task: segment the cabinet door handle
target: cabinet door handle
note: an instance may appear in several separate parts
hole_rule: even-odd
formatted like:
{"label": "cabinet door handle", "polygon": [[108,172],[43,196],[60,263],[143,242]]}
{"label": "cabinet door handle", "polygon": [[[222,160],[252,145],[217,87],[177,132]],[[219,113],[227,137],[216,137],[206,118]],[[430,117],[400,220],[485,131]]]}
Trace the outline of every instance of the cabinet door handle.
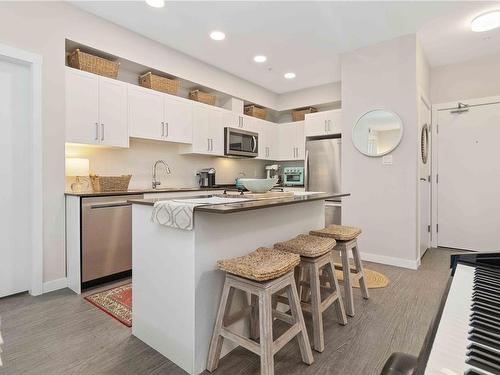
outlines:
{"label": "cabinet door handle", "polygon": [[210,140],[211,139],[207,138],[207,151],[210,151]]}
{"label": "cabinet door handle", "polygon": [[328,130],[330,133],[331,129],[331,120],[328,120]]}
{"label": "cabinet door handle", "polygon": [[105,133],[104,128],[104,124],[101,124],[101,131],[102,129],[101,136],[101,141],[104,141]]}
{"label": "cabinet door handle", "polygon": [[169,133],[169,125],[167,121],[165,124],[165,136],[168,137]]}
{"label": "cabinet door handle", "polygon": [[325,123],[325,127],[323,128],[325,128],[325,132],[327,132],[327,120],[325,120],[324,123]]}
{"label": "cabinet door handle", "polygon": [[213,139],[210,140],[211,146],[211,151],[213,151]]}
{"label": "cabinet door handle", "polygon": [[99,125],[96,121],[95,126],[95,140],[98,141],[99,139]]}
{"label": "cabinet door handle", "polygon": [[164,122],[161,122],[162,128],[162,137],[166,136],[165,135],[165,129]]}

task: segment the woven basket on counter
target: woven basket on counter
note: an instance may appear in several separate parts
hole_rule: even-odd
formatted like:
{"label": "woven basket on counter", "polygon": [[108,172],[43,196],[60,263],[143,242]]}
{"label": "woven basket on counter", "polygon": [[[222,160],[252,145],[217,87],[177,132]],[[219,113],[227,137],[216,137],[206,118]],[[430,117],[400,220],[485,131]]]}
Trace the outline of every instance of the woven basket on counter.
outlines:
{"label": "woven basket on counter", "polygon": [[306,107],[308,108],[304,108],[293,110],[292,113],[292,117],[293,121],[304,121],[305,119],[305,115],[307,114],[314,113],[318,111],[316,108],[312,107]]}
{"label": "woven basket on counter", "polygon": [[198,90],[194,90],[189,93],[189,99],[193,100],[210,105],[215,105],[216,100],[216,96],[212,94],[206,93],[202,91]]}
{"label": "woven basket on counter", "polygon": [[266,119],[267,112],[265,108],[258,107],[254,105],[248,105],[244,107],[244,111],[245,115],[246,115],[258,118],[264,120]]}
{"label": "woven basket on counter", "polygon": [[96,192],[121,191],[127,191],[132,175],[112,176],[106,176],[90,175],[90,179],[92,184],[93,190]]}
{"label": "woven basket on counter", "polygon": [[107,77],[116,79],[118,75],[119,63],[101,57],[95,56],[91,54],[83,52],[79,49],[77,49],[68,56],[68,63],[70,67],[81,70]]}
{"label": "woven basket on counter", "polygon": [[156,75],[151,72],[148,72],[139,77],[139,84],[144,87],[152,89],[158,91],[174,95],[177,93],[180,84],[178,80],[171,79],[157,75]]}

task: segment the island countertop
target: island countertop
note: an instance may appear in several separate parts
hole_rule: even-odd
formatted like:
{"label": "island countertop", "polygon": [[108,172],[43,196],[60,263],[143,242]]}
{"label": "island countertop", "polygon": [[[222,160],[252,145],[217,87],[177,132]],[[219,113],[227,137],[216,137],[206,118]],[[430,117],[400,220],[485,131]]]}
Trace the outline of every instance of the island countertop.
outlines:
{"label": "island countertop", "polygon": [[[207,205],[199,205],[194,208],[195,212],[202,212],[222,214],[232,213],[259,209],[277,206],[281,206],[321,200],[331,200],[343,197],[350,196],[350,193],[312,193],[314,194],[300,195],[296,195],[291,197],[255,199],[250,198],[246,201],[237,203],[227,203]],[[151,199],[135,199],[129,200],[129,203],[154,206],[155,202],[165,200],[165,198],[153,198]],[[207,198],[213,195],[199,195],[201,196],[190,197],[191,199],[196,198]],[[186,199],[186,197],[172,197],[171,199]]]}

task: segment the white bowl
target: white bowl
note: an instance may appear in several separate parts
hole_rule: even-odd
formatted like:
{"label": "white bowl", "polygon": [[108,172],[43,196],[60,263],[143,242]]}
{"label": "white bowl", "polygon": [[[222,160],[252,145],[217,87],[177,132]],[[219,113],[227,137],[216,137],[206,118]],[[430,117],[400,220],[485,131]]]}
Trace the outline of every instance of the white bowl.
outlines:
{"label": "white bowl", "polygon": [[277,178],[269,179],[258,179],[244,178],[240,178],[239,180],[244,187],[253,193],[263,193],[267,192],[273,188],[276,184],[277,182]]}

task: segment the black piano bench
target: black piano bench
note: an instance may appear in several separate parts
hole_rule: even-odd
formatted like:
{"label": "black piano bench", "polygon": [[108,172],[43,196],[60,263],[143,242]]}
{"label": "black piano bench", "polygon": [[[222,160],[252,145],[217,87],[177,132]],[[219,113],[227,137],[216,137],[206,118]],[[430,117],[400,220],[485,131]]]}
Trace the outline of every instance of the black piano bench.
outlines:
{"label": "black piano bench", "polygon": [[414,356],[408,354],[396,352],[389,357],[384,366],[380,374],[381,375],[413,375],[417,367],[418,358]]}

